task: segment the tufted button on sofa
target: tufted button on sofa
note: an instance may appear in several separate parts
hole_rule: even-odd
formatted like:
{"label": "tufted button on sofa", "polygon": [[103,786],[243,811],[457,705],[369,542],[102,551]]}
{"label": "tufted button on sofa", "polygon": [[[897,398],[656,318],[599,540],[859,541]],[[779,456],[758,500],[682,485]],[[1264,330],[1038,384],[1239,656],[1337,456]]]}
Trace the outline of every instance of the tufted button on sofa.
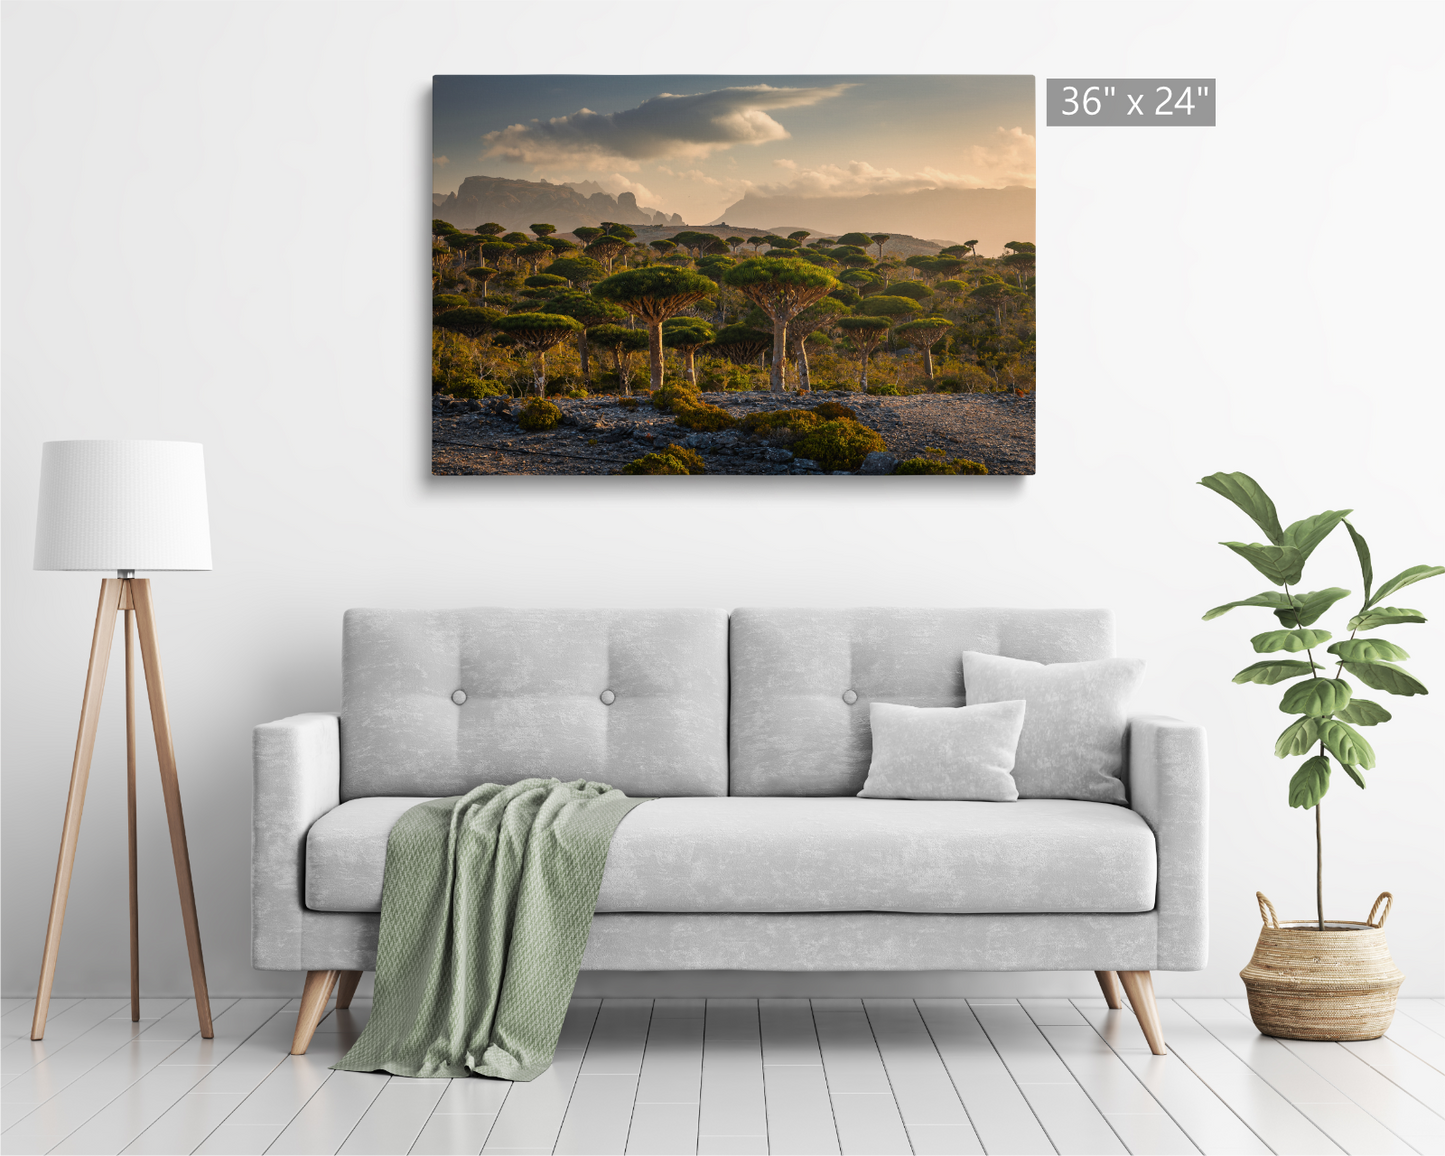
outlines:
{"label": "tufted button on sofa", "polygon": [[1205,966],[1206,764],[1202,729],[1159,716],[1130,719],[1127,741],[1128,806],[1037,797],[1009,803],[859,799],[871,756],[868,703],[964,706],[961,651],[974,650],[1049,663],[1099,659],[1113,654],[1113,618],[1106,610],[876,609],[845,610],[352,610],[345,614],[341,713],[300,715],[256,727],[252,886],[254,966],[309,973],[293,1051],[302,1051],[337,981],[343,1007],[363,970],[374,968],[387,835],[402,812],[422,801],[534,776],[600,781],[658,801],[630,812],[613,839],[582,967],[601,970],[1094,970],[1113,1007],[1122,981],[1154,1051],[1163,1051],[1150,984],[1152,970],[1195,970]]}

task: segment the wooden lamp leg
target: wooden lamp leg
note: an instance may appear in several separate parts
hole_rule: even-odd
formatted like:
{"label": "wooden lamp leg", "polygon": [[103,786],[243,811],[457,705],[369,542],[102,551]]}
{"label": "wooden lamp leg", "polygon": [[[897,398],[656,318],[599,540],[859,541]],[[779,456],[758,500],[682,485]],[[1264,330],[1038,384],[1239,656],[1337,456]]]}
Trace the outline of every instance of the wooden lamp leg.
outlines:
{"label": "wooden lamp leg", "polygon": [[201,1034],[205,1038],[214,1038],[195,900],[173,743],[158,651],[158,641],[149,579],[131,579],[129,584],[134,607],[156,745],[160,776],[172,848]]}
{"label": "wooden lamp leg", "polygon": [[135,689],[133,651],[133,606],[126,591],[122,600],[124,619],[125,692],[127,772],[127,819],[130,939],[130,989],[132,1022],[140,1022],[138,893],[137,799],[136,791],[137,753],[135,719]]}
{"label": "wooden lamp leg", "polygon": [[353,997],[362,975],[362,971],[341,971],[336,994],[336,1006],[339,1011],[349,1008]]}
{"label": "wooden lamp leg", "polygon": [[314,970],[307,973],[290,1054],[297,1055],[304,1054],[325,1011],[333,989],[341,972],[337,970]]}
{"label": "wooden lamp leg", "polygon": [[31,1040],[43,1039],[63,925],[104,687],[123,584],[120,579],[103,579],[86,678],[81,714],[43,953],[41,971],[32,1024]]}
{"label": "wooden lamp leg", "polygon": [[1120,971],[1118,975],[1120,980],[1152,1053],[1156,1055],[1167,1055],[1162,1028],[1158,1013],[1150,971]]}
{"label": "wooden lamp leg", "polygon": [[1123,995],[1118,975],[1115,971],[1096,971],[1095,974],[1108,1007],[1112,1010],[1121,1010],[1123,1005],[1122,1001]]}

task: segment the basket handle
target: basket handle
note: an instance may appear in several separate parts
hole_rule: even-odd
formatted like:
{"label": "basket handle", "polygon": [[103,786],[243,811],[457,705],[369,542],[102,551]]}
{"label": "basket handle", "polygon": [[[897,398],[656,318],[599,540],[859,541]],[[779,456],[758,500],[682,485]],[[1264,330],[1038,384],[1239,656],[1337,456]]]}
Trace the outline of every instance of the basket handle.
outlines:
{"label": "basket handle", "polygon": [[1279,923],[1275,909],[1270,900],[1261,892],[1255,892],[1260,912],[1265,928],[1270,929],[1279,929]]}
{"label": "basket handle", "polygon": [[[1370,926],[1378,928],[1383,927],[1393,905],[1393,894],[1387,891],[1381,893],[1372,907],[1367,921]],[[1378,924],[1376,920],[1376,913],[1380,912]],[[1383,902],[1384,906],[1383,911],[1379,911]]]}

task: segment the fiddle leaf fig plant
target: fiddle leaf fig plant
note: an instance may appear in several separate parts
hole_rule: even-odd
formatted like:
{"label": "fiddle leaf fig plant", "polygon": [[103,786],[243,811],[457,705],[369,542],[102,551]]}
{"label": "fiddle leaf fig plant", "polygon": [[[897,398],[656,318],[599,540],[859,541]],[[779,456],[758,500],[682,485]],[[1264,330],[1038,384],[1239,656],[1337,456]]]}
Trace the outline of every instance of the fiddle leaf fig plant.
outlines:
{"label": "fiddle leaf fig plant", "polygon": [[[1289,780],[1288,805],[1315,811],[1317,916],[1319,929],[1324,930],[1321,800],[1329,790],[1332,767],[1337,764],[1360,789],[1367,785],[1363,772],[1376,768],[1375,750],[1357,729],[1389,722],[1392,713],[1378,703],[1358,696],[1346,674],[1369,688],[1404,697],[1428,694],[1425,686],[1397,664],[1410,657],[1400,645],[1380,637],[1357,637],[1363,631],[1427,621],[1418,610],[1380,604],[1409,585],[1445,573],[1445,566],[1413,565],[1376,588],[1368,543],[1347,519],[1353,510],[1328,510],[1282,528],[1273,502],[1256,481],[1244,473],[1219,473],[1201,479],[1200,484],[1231,501],[1253,520],[1268,542],[1222,542],[1282,590],[1265,592],[1213,608],[1202,616],[1207,622],[1241,606],[1272,610],[1282,629],[1268,630],[1249,639],[1255,654],[1276,656],[1252,663],[1234,676],[1234,683],[1272,685],[1290,681],[1280,700],[1279,710],[1294,717],[1275,742],[1274,754],[1281,759],[1309,755]],[[1351,591],[1337,587],[1299,593],[1304,567],[1314,550],[1342,523],[1352,540],[1360,567],[1365,596],[1359,610],[1345,625],[1350,634],[1325,648],[1335,667],[1316,661],[1316,651],[1335,636],[1313,625]]]}

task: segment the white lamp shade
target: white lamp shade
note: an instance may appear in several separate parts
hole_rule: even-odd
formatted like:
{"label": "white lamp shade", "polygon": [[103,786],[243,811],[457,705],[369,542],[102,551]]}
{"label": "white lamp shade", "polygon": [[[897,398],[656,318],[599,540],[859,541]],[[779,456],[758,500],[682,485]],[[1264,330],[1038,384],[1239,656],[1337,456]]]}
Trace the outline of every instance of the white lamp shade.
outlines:
{"label": "white lamp shade", "polygon": [[124,440],[47,441],[43,446],[34,569],[41,570],[210,570],[212,566],[202,444],[187,442]]}

